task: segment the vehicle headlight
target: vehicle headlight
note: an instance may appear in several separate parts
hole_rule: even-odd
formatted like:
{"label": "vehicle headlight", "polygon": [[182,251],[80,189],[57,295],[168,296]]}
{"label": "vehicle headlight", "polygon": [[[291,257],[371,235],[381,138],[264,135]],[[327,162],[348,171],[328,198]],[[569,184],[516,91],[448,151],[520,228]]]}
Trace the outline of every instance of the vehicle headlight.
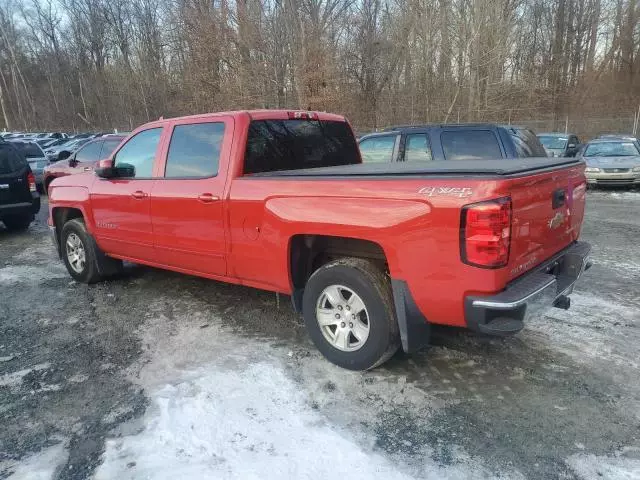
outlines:
{"label": "vehicle headlight", "polygon": [[635,172],[640,173],[640,166],[637,166],[633,168],[632,171]]}
{"label": "vehicle headlight", "polygon": [[600,168],[592,167],[588,167],[585,169],[585,173],[596,173],[600,172]]}

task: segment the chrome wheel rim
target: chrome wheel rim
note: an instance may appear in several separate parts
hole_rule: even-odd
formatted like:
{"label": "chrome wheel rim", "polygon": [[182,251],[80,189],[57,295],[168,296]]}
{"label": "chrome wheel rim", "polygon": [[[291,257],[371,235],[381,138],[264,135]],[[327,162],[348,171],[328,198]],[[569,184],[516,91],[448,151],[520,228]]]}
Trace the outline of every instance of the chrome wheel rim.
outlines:
{"label": "chrome wheel rim", "polygon": [[332,285],[327,287],[320,293],[316,307],[316,318],[321,331],[325,339],[335,348],[341,351],[350,352],[358,350],[366,343],[370,330],[369,316],[365,304],[359,295],[350,288],[340,285]]}
{"label": "chrome wheel rim", "polygon": [[69,264],[74,271],[78,273],[82,273],[85,267],[86,259],[85,248],[80,238],[75,233],[71,233],[67,238],[66,243],[66,253]]}

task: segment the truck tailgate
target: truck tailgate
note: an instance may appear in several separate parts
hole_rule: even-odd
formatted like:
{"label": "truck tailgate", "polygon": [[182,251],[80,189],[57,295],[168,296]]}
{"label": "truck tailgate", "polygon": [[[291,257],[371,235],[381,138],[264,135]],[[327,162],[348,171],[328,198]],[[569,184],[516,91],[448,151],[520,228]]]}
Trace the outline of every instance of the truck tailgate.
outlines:
{"label": "truck tailgate", "polygon": [[584,214],[586,190],[583,165],[562,167],[530,176],[512,180],[508,186],[512,202],[512,235],[509,259],[509,279],[516,278],[550,257],[578,239]]}

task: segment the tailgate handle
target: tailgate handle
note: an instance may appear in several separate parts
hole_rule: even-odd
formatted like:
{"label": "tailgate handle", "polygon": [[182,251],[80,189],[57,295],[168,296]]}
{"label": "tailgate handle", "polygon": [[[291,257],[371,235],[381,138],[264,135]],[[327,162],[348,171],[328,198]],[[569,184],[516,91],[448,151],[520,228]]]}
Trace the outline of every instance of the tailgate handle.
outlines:
{"label": "tailgate handle", "polygon": [[560,189],[555,191],[554,190],[552,197],[552,205],[553,209],[555,209],[559,208],[565,204],[566,200],[566,190],[564,189]]}

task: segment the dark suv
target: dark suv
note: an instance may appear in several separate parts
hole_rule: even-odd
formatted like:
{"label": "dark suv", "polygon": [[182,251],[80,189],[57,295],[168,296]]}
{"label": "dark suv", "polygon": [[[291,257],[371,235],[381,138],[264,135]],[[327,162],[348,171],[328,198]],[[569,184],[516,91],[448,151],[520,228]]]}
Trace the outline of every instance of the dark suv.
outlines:
{"label": "dark suv", "polygon": [[40,209],[40,197],[37,191],[35,177],[26,159],[14,146],[7,142],[0,141],[0,219],[5,225],[8,230],[25,230],[33,220],[35,215]]}
{"label": "dark suv", "polygon": [[547,157],[546,151],[534,133],[526,127],[510,126],[490,124],[447,124],[443,125],[417,125],[390,127],[381,132],[365,135],[358,140],[364,162],[423,161],[536,157]]}

